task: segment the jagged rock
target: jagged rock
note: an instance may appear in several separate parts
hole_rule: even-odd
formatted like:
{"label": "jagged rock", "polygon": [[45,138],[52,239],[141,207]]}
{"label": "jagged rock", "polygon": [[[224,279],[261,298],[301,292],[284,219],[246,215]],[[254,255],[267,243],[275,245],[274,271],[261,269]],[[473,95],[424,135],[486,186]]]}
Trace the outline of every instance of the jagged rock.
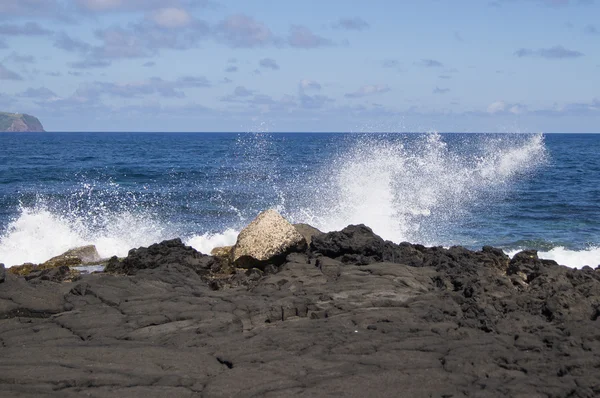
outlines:
{"label": "jagged rock", "polygon": [[233,246],[225,246],[223,247],[217,247],[211,250],[211,254],[216,260],[214,265],[212,266],[211,271],[216,274],[220,274],[221,276],[226,275],[235,274],[235,267],[232,260]]}
{"label": "jagged rock", "polygon": [[133,275],[138,271],[144,269],[152,269],[160,267],[177,266],[182,266],[190,269],[199,274],[206,274],[215,263],[215,258],[202,254],[191,247],[183,244],[180,238],[169,240],[143,248],[133,249],[129,251],[128,256],[120,261],[115,257],[110,259],[104,271],[110,273]]}
{"label": "jagged rock", "polygon": [[[588,268],[578,270],[556,265],[526,253],[513,259],[511,269],[502,250],[487,248],[474,252],[461,247],[427,247],[405,243],[397,245],[380,240],[367,229],[351,227],[345,232],[314,239],[308,252],[290,253],[281,266],[247,270],[215,281],[189,263],[208,261],[176,241],[167,241],[148,249],[136,249],[122,262],[139,267],[127,277],[110,274],[84,275],[72,283],[57,284],[47,280],[8,277],[0,287],[0,375],[0,396],[217,396],[350,396],[409,397],[600,397],[600,382],[597,376],[600,359],[600,272]],[[529,282],[513,283],[518,273],[535,275]],[[396,262],[377,260],[394,255]],[[120,267],[117,257],[109,262]],[[314,251],[315,241],[323,251]]]}
{"label": "jagged rock", "polygon": [[8,268],[8,272],[11,274],[20,276],[24,276],[28,275],[35,269],[37,269],[38,265],[31,263],[24,263],[24,264]]}
{"label": "jagged rock", "polygon": [[77,280],[81,273],[75,269],[71,269],[68,265],[58,266],[58,267],[35,270],[25,277],[26,281],[41,281],[64,282],[68,282],[72,281]]}
{"label": "jagged rock", "polygon": [[6,275],[5,266],[4,264],[0,263],[0,283],[3,283],[5,280]]}
{"label": "jagged rock", "polygon": [[292,252],[305,250],[307,246],[305,238],[284,218],[274,210],[268,210],[261,213],[245,228],[240,233],[233,249],[233,263],[236,267],[245,268],[263,268],[267,263],[278,264],[283,263],[287,255]]}
{"label": "jagged rock", "polygon": [[325,256],[333,258],[340,258],[343,256],[361,256],[367,258],[373,258],[377,261],[381,260],[383,249],[385,242],[382,238],[376,235],[368,226],[362,225],[351,225],[345,228],[341,231],[332,232],[318,236],[313,237],[311,244],[311,250],[320,253]]}
{"label": "jagged rock", "polygon": [[374,262],[383,261],[395,263],[401,263],[413,266],[422,266],[424,256],[418,245],[403,244],[397,245],[389,241],[385,241],[377,235],[368,227],[361,224],[362,225],[351,225],[339,231],[313,236],[311,244],[311,250],[319,253],[325,256],[338,259],[345,263],[358,264],[368,264]]}
{"label": "jagged rock", "polygon": [[308,224],[300,223],[296,223],[298,224],[293,224],[294,228],[304,237],[307,243],[307,245],[310,245],[313,237],[316,236],[321,235],[324,233],[316,228],[315,228]]}
{"label": "jagged rock", "polygon": [[525,250],[527,251],[522,251],[514,255],[509,264],[507,270],[507,275],[520,275],[525,281],[529,283],[539,275],[542,269],[549,267],[555,267],[559,264],[552,260],[540,260],[536,250]]}

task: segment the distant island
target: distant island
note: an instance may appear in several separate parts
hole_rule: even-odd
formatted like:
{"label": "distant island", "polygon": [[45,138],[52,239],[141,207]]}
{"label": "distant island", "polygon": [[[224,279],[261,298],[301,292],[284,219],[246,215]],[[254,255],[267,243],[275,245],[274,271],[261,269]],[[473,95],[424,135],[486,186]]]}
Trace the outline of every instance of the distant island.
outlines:
{"label": "distant island", "polygon": [[43,132],[45,131],[40,121],[36,117],[26,114],[10,113],[4,112],[0,112],[0,132]]}

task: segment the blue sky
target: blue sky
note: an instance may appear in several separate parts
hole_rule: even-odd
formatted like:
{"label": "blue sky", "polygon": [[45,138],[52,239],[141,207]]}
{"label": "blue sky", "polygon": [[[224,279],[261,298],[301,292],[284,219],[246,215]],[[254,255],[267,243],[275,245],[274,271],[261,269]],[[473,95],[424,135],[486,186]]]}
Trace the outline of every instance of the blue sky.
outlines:
{"label": "blue sky", "polygon": [[0,110],[38,115],[48,130],[69,131],[392,131],[600,132],[600,2],[592,0],[438,0],[408,1],[276,0],[0,0]]}

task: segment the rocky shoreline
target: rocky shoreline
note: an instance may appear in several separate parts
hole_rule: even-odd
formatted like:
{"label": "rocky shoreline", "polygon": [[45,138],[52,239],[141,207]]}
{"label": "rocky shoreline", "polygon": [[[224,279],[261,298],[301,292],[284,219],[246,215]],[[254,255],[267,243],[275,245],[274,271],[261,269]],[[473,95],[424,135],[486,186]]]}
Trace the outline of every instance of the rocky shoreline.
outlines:
{"label": "rocky shoreline", "polygon": [[81,252],[68,254],[70,265],[54,259],[55,267],[33,267],[20,273],[0,266],[0,396],[187,397],[244,397],[333,396],[356,397],[600,397],[600,268],[573,269],[537,257],[536,251],[521,252],[511,259],[500,250],[488,246],[477,252],[460,247],[443,248],[385,241],[364,225],[350,226],[341,231],[324,234],[307,225],[293,226],[274,212],[264,212],[243,232],[234,247],[215,249],[212,255],[201,254],[177,239],[130,251],[126,258],[105,260],[106,272],[83,275],[72,268]]}

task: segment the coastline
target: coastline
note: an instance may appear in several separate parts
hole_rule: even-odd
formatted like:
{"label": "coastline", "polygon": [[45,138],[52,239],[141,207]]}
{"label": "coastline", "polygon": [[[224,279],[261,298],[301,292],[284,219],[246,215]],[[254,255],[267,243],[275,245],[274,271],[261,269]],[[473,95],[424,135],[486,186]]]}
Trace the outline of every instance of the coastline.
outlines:
{"label": "coastline", "polygon": [[106,273],[68,276],[68,266],[44,270],[24,278],[7,273],[0,284],[0,343],[3,348],[1,394],[75,396],[86,392],[95,396],[320,396],[331,393],[340,396],[398,396],[399,390],[408,396],[526,395],[591,396],[600,392],[595,370],[600,361],[600,268],[571,269],[537,257],[534,251],[521,252],[510,259],[500,250],[488,247],[476,252],[459,247],[443,248],[385,241],[361,224],[330,233],[303,232],[304,243],[297,241],[285,255],[238,269],[217,252],[215,257],[201,254],[177,239],[134,250],[124,259],[112,258]]}

